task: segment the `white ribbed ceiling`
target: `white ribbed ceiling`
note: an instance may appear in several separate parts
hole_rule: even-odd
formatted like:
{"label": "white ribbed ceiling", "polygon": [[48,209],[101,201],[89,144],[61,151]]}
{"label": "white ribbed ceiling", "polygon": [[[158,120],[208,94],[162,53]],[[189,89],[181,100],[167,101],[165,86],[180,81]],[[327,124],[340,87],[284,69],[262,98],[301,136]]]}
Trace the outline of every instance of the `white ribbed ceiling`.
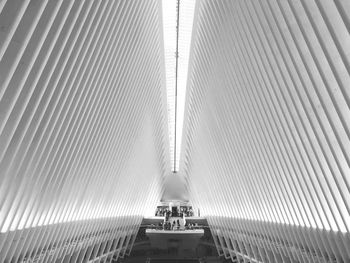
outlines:
{"label": "white ribbed ceiling", "polygon": [[[111,1],[14,0],[2,1],[0,5],[0,215],[1,240],[0,245],[0,260],[41,258],[44,262],[52,262],[69,254],[68,248],[75,242],[91,242],[100,246],[101,240],[110,241],[128,237],[128,245],[131,234],[135,236],[144,215],[152,214],[163,193],[162,179],[170,170],[164,61],[161,6],[159,1]],[[75,222],[90,222],[87,228],[72,228],[73,240],[68,239],[69,234],[61,232]],[[40,226],[48,226],[39,239],[32,234],[41,232]],[[50,245],[51,250],[34,250],[40,247]],[[109,242],[114,255],[117,244]],[[38,229],[32,232],[20,231],[23,229]],[[126,253],[119,249],[118,254]],[[14,240],[22,240],[20,244]]]}
{"label": "white ribbed ceiling", "polygon": [[[163,195],[165,179],[171,172],[170,156],[167,95],[165,59],[172,54],[164,51],[162,0],[135,1],[99,0],[0,0],[0,262],[109,262],[130,252],[143,216],[151,214]],[[196,0],[187,77],[180,81],[187,89],[179,176],[184,177],[195,212],[207,217],[218,252],[227,258],[256,262],[349,262],[350,254],[350,2],[346,0]]]}
{"label": "white ribbed ceiling", "polygon": [[[327,246],[328,258],[336,256],[339,262],[348,262],[350,255],[350,86],[350,2],[346,0],[302,0],[264,1],[246,0],[238,1],[197,1],[188,76],[187,96],[180,168],[180,173],[185,176],[190,192],[190,199],[203,215],[208,217],[208,222],[212,229],[224,241],[218,240],[218,251],[229,257],[240,252],[261,261],[281,262],[286,259],[277,255],[285,255],[284,246],[296,253],[288,256],[300,262],[324,262],[326,256],[319,255]],[[320,232],[329,231],[338,237],[317,241],[316,229]],[[294,236],[286,226],[298,226],[306,231]],[[267,248],[260,243],[276,239],[277,248]],[[273,254],[274,259],[254,250],[263,248]],[[242,242],[242,247],[236,247],[228,242]],[[272,225],[279,234],[273,236]],[[334,239],[337,244],[335,248],[330,248]],[[320,257],[311,259],[311,253]],[[303,251],[309,251],[306,257]]]}

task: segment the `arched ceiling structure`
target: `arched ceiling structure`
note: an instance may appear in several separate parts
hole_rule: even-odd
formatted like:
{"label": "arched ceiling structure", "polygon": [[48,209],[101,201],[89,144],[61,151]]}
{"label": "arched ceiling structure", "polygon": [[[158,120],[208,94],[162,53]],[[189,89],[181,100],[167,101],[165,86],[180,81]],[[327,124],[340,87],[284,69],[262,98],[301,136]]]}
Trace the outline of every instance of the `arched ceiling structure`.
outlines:
{"label": "arched ceiling structure", "polygon": [[[185,114],[180,172],[186,178],[191,200],[207,218],[212,230],[219,238],[217,242],[219,252],[229,257],[245,250],[247,254],[261,262],[324,262],[334,258],[338,262],[349,260],[350,204],[350,39],[349,21],[350,6],[348,1],[315,1],[311,0],[291,1],[218,1],[197,1],[193,32]],[[272,245],[264,243],[270,236]],[[337,240],[336,247],[331,243]],[[323,255],[328,250],[328,256]]]}
{"label": "arched ceiling structure", "polygon": [[0,174],[0,227],[1,231],[0,260],[52,262],[70,259],[73,246],[90,247],[78,257],[93,258],[95,252],[93,246],[104,240],[109,242],[105,249],[110,255],[124,255],[126,246],[133,241],[143,216],[153,212],[162,195],[163,179],[170,169],[164,65],[164,53],[162,43],[162,26],[161,7],[159,1],[55,1],[40,0],[36,1],[1,1],[0,8]]}
{"label": "arched ceiling structure", "polygon": [[[163,32],[161,0],[136,1],[98,0],[0,0],[0,262],[110,262],[130,253],[143,217],[151,214],[164,193],[164,186],[171,171]],[[219,255],[246,262],[350,262],[350,2],[346,0],[261,0],[196,0],[187,82],[187,90],[179,176],[183,177],[195,211],[208,219]]]}

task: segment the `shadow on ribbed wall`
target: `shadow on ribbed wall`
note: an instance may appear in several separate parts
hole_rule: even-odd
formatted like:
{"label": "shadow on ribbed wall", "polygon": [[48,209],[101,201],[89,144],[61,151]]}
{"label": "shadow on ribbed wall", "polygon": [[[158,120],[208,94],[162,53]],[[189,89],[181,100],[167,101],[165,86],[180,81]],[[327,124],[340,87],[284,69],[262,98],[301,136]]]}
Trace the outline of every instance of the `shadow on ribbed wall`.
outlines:
{"label": "shadow on ribbed wall", "polygon": [[248,259],[253,258],[257,262],[299,262],[302,260],[306,262],[350,262],[350,237],[349,233],[336,232],[293,225],[241,219],[235,219],[224,217],[208,217],[208,222],[215,220],[219,223],[211,223],[210,226],[214,241],[219,250],[219,254],[228,257],[234,255],[242,259]]}
{"label": "shadow on ribbed wall", "polygon": [[[117,218],[89,220],[70,222],[40,226],[39,227],[23,229],[0,234],[0,242],[11,251],[2,262],[88,262],[95,259],[103,258],[111,260],[120,256],[124,256],[130,254],[133,243],[136,237],[137,232],[130,230],[138,226],[138,224],[132,225],[129,223],[135,222],[135,218],[131,216],[125,216]],[[81,230],[84,230],[84,234],[79,234]],[[21,255],[20,251],[28,251]],[[12,243],[6,243],[9,239]],[[129,231],[124,229],[129,227]],[[103,227],[97,228],[102,225]]]}

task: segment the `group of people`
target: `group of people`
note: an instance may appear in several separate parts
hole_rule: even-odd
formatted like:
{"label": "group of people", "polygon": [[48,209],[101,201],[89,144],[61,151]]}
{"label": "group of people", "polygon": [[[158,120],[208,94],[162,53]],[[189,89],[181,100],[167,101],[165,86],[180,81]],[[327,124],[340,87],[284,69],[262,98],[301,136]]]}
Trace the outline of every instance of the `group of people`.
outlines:
{"label": "group of people", "polygon": [[173,220],[172,224],[170,221],[166,221],[164,224],[164,230],[179,230],[180,228],[180,222],[178,218],[177,221]]}
{"label": "group of people", "polygon": [[[164,221],[164,224],[163,222],[159,222],[157,226],[153,224],[150,226],[152,229],[165,230],[180,230],[181,228],[181,224],[179,219],[175,220],[172,221],[172,222],[169,220]],[[181,229],[189,230],[201,228],[198,224],[199,223],[185,223],[183,228]]]}
{"label": "group of people", "polygon": [[193,212],[192,207],[180,207],[180,215],[182,218],[183,214],[187,217],[192,217],[194,213]]}
{"label": "group of people", "polygon": [[166,216],[166,214],[170,212],[168,208],[158,207],[156,211],[155,216]]}
{"label": "group of people", "polygon": [[152,224],[151,227],[151,228],[155,229],[172,230],[176,230],[180,229],[180,222],[178,218],[176,221],[174,219],[172,223],[170,221],[160,222],[159,221],[158,226],[156,226]]}
{"label": "group of people", "polygon": [[185,229],[191,229],[189,230],[194,229],[198,229],[199,228],[198,223],[193,224],[195,223],[186,223],[185,225]]}
{"label": "group of people", "polygon": [[181,217],[185,216],[188,217],[192,217],[194,214],[192,208],[193,207],[181,206],[180,209],[177,209],[176,207],[175,211],[170,211],[168,207],[157,207],[155,214],[155,216],[164,216],[168,218],[170,217],[177,216]]}

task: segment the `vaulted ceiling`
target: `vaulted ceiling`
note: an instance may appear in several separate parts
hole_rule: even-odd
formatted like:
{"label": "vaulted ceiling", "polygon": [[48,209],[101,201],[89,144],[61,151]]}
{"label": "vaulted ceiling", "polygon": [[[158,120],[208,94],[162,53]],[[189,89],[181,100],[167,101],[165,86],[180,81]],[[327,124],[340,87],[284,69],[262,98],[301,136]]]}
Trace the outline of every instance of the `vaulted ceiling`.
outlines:
{"label": "vaulted ceiling", "polygon": [[[44,262],[78,262],[104,256],[109,259],[129,253],[143,216],[151,215],[163,195],[166,183],[171,175],[166,78],[163,33],[162,2],[157,0],[138,1],[94,0],[77,1],[65,0],[0,0],[0,260],[16,261],[35,259]],[[233,259],[234,255],[260,262],[346,262],[350,257],[350,3],[346,0],[286,0],[280,1],[196,0],[187,81],[187,90],[180,160],[179,182],[183,180],[194,208],[208,219],[219,253]]]}
{"label": "vaulted ceiling", "polygon": [[[186,113],[186,138],[183,143],[182,172],[187,178],[201,208],[208,213],[253,219],[301,225],[309,227],[346,232],[350,231],[350,167],[350,74],[350,39],[349,32],[339,10],[342,4],[337,5],[331,1],[211,1],[205,2],[199,1],[192,45],[188,84],[188,97]],[[211,202],[216,200],[217,206],[212,206]],[[232,211],[225,208],[231,207]]]}
{"label": "vaulted ceiling", "polygon": [[[116,234],[124,224],[123,231],[136,231],[144,215],[153,212],[162,195],[162,180],[170,170],[165,81],[164,76],[164,58],[161,34],[162,27],[161,8],[157,1],[32,1],[1,1],[0,32],[0,150],[0,171],[1,176],[0,193],[0,227],[5,243],[1,243],[0,258],[39,253],[24,246],[30,243],[46,246],[67,238],[61,233],[63,227],[75,222],[94,221],[85,229],[71,229],[78,236],[106,229]],[[16,237],[6,234],[25,229],[61,225],[39,240],[25,232],[21,234],[23,244],[12,245]],[[53,257],[60,257],[67,253],[62,250]]]}
{"label": "vaulted ceiling", "polygon": [[[320,251],[333,250],[329,255],[345,262],[349,257],[350,206],[350,8],[350,1],[221,1],[197,1],[190,58],[180,172],[185,177],[193,204],[201,209],[201,214],[206,216],[214,231],[225,238],[218,245],[226,247],[232,240],[241,241],[253,257],[265,262],[274,262],[269,254],[254,251],[265,239],[256,236],[272,235],[276,246],[288,246],[292,243],[296,251],[306,249],[315,253],[315,258],[301,256],[298,252],[285,255],[277,249],[265,247],[265,251],[272,251],[283,256],[273,256],[276,262],[286,261],[285,257],[302,262],[321,262],[325,259]],[[320,237],[315,230],[338,234],[343,238]],[[222,253],[230,257],[235,252],[224,249]],[[338,240],[336,248],[331,249],[331,240]],[[304,229],[300,234],[296,229]]]}

